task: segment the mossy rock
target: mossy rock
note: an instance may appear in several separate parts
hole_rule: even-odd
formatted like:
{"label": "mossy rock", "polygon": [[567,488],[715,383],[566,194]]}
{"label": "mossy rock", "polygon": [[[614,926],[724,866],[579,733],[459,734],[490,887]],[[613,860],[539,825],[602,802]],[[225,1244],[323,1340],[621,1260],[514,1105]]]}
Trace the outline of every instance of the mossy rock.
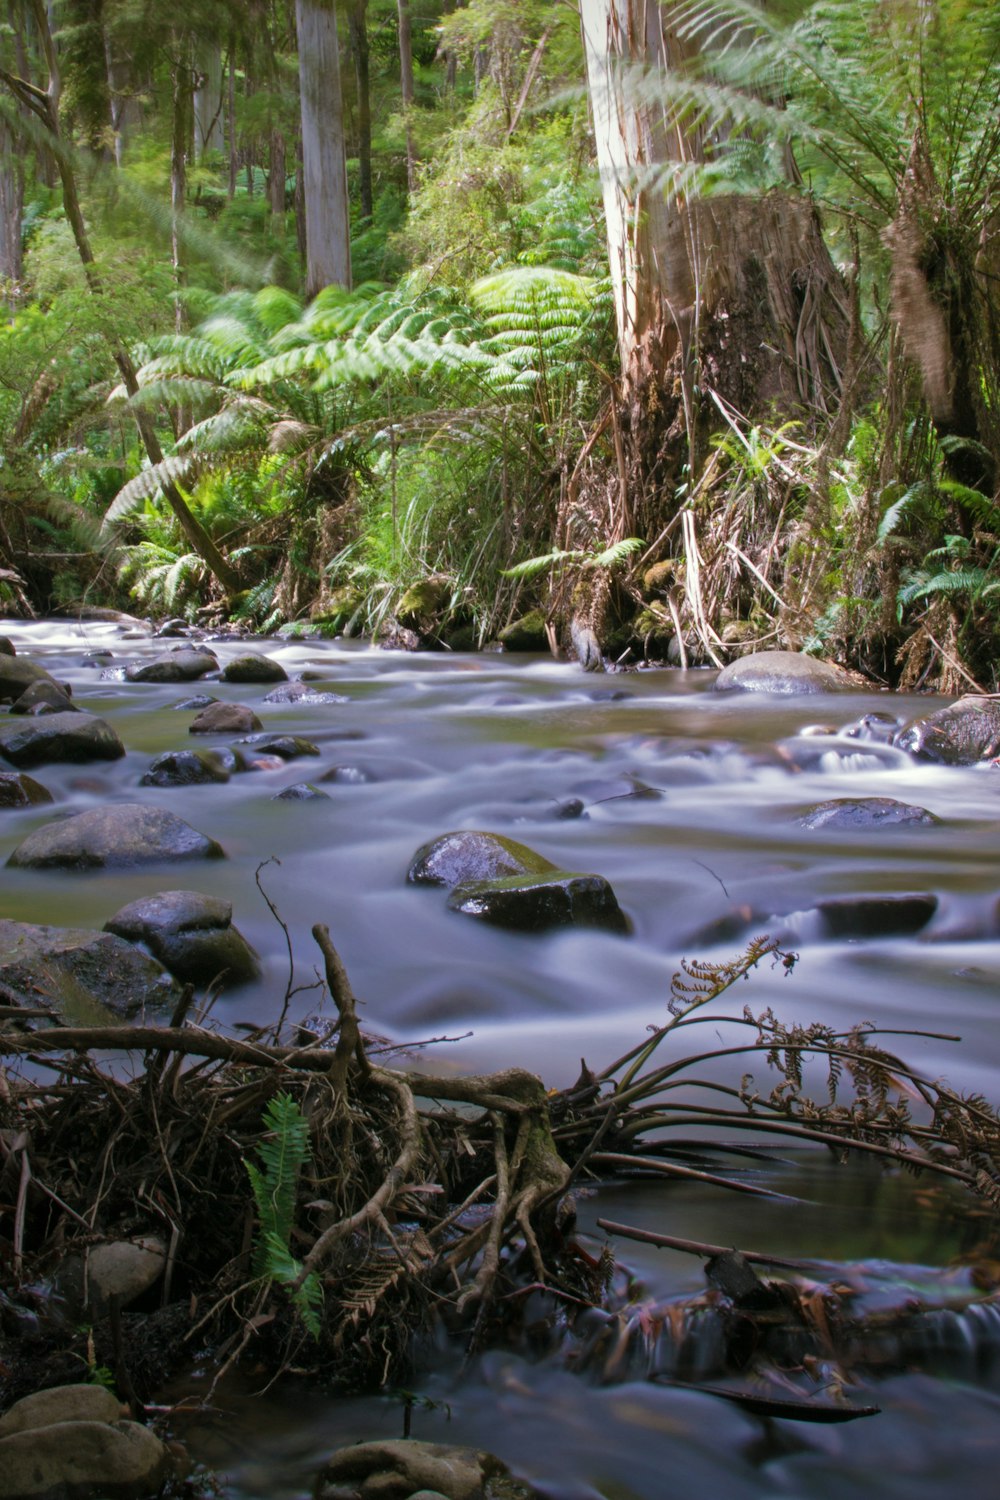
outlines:
{"label": "mossy rock", "polygon": [[[343,585],[322,596],[315,602],[310,610],[310,624],[314,626],[334,626],[342,630],[363,606],[365,599],[363,591],[352,585]],[[283,627],[280,634],[292,634],[292,627]],[[305,622],[294,622],[295,625],[301,625]],[[315,632],[304,630],[303,634]]]}
{"label": "mossy rock", "polygon": [[416,853],[408,869],[407,880],[411,883],[427,883],[454,887],[464,882],[482,882],[510,876],[524,877],[548,874],[558,869],[553,863],[527,846],[505,836],[483,831],[455,831],[442,836],[422,846]]}
{"label": "mossy rock", "polygon": [[595,927],[618,933],[628,933],[629,924],[608,881],[603,876],[555,870],[533,878],[518,876],[461,884],[453,889],[448,899],[450,909],[511,930],[536,933],[558,927]]}
{"label": "mossy rock", "polygon": [[451,601],[451,584],[449,579],[442,575],[431,575],[408,589],[399,601],[395,611],[396,618],[403,627],[424,635],[438,626],[449,609]]}
{"label": "mossy rock", "polygon": [[546,652],[550,648],[546,631],[546,618],[543,610],[535,609],[513,621],[500,632],[499,640],[504,650],[512,652]]}
{"label": "mossy rock", "polygon": [[665,591],[674,583],[678,564],[673,560],[666,560],[654,564],[643,573],[643,592],[648,596]]}

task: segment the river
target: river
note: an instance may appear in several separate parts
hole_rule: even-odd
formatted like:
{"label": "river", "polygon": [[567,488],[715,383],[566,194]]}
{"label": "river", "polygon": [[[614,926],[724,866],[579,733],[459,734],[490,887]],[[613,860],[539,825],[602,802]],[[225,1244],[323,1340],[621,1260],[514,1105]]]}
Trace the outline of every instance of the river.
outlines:
{"label": "river", "polygon": [[[285,935],[257,888],[260,880],[290,934],[297,985],[310,985],[321,962],[309,930],[326,922],[363,1004],[363,1025],[396,1043],[423,1043],[421,1067],[469,1072],[526,1064],[554,1086],[613,1059],[664,1019],[671,978],[683,957],[731,957],[754,932],[778,933],[801,954],[793,972],[762,967],[728,1003],[846,1028],[854,1021],[962,1035],[962,1044],[918,1037],[893,1042],[922,1073],[997,1100],[1000,1066],[997,832],[1000,770],[940,768],[839,732],[871,712],[906,719],[935,707],[935,700],[874,693],[786,698],[712,692],[714,673],[661,669],[595,678],[542,657],[392,653],[350,641],[211,641],[221,661],[255,648],[340,701],[265,704],[266,686],[128,683],[121,667],[176,645],[106,622],[49,621],[0,623],[17,648],[72,685],[76,703],[110,721],[128,748],[119,762],[44,766],[35,773],[57,805],[1,814],[0,859],[53,815],[112,801],[157,803],[221,842],[228,858],[202,867],[80,874],[0,870],[0,914],[23,921],[98,927],[136,896],[182,885],[230,899],[235,923],[262,956],[262,978],[217,1000],[213,1018],[224,1026],[273,1022],[289,978]],[[860,1393],[883,1407],[883,1416],[832,1429],[760,1420],[708,1396],[635,1380],[604,1386],[523,1354],[491,1353],[461,1374],[445,1351],[421,1379],[412,1416],[414,1436],[486,1445],[555,1497],[636,1497],[807,1497],[993,1495],[1000,1454],[1000,1361],[974,1351],[920,1373],[894,1374]],[[808,1201],[748,1200],[704,1189],[613,1184],[580,1204],[585,1227],[600,1215],[691,1237],[779,1254],[837,1258],[904,1283],[968,1250],[971,1231],[952,1213],[925,1201],[918,1184],[786,1153],[756,1176]],[[415,850],[437,835],[460,828],[493,830],[526,843],[561,867],[605,875],[632,923],[631,935],[568,929],[544,935],[512,934],[449,911],[443,890],[405,882]],[[335,1402],[291,1387],[259,1399],[232,1386],[224,1415],[194,1425],[188,1439],[225,1473],[231,1497],[298,1497],[333,1443],[401,1432],[401,1399]],[[252,705],[267,729],[307,737],[321,753],[203,786],[141,789],[138,781],[157,752],[190,747],[190,712],[176,706],[197,692]],[[839,896],[933,893],[938,909],[923,930],[908,936],[831,935],[817,904]],[[929,809],[939,822],[847,832],[801,826],[802,810],[829,798],[888,796]],[[647,1295],[663,1298],[702,1286],[701,1264],[689,1256],[619,1244]],[[336,772],[320,801],[274,800],[281,788]],[[301,990],[292,1010],[314,1011],[318,992]]]}

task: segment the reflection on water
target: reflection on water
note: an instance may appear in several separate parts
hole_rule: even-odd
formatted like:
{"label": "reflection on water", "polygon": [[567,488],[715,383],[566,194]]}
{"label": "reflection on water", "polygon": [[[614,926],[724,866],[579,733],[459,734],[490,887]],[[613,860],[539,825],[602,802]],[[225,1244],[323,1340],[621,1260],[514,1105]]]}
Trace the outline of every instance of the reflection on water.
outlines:
{"label": "reflection on water", "polygon": [[[103,624],[11,622],[0,629],[72,687],[77,704],[111,721],[129,751],[119,763],[45,766],[33,773],[54,794],[55,806],[0,813],[0,859],[50,818],[104,802],[141,800],[170,809],[222,843],[229,858],[211,865],[78,875],[0,870],[0,914],[26,921],[100,927],[124,903],[168,887],[199,888],[232,901],[235,922],[263,956],[263,978],[219,1000],[215,1018],[225,1024],[272,1021],[287,985],[286,943],[254,884],[259,874],[291,933],[299,982],[309,982],[319,961],[309,935],[314,922],[329,924],[373,1030],[404,1042],[447,1034],[463,1040],[425,1050],[423,1066],[477,1071],[525,1062],[556,1085],[621,1053],[663,1016],[671,976],[683,956],[728,956],[756,931],[780,932],[802,955],[793,975],[764,969],[731,1002],[845,1028],[857,1020],[963,1035],[962,1047],[929,1037],[893,1042],[924,1073],[996,1098],[1000,1045],[996,1020],[1000,946],[996,849],[1000,770],[923,767],[883,745],[837,734],[868,712],[912,716],[933,704],[876,694],[777,700],[711,694],[711,674],[660,670],[595,681],[551,660],[383,653],[355,643],[260,643],[258,647],[339,700],[264,704],[267,686],[127,684],[116,674],[125,661],[171,648]],[[483,1443],[561,1495],[659,1496],[666,1472],[683,1473],[683,1494],[863,1496],[942,1494],[946,1459],[970,1496],[1000,1460],[995,1398],[921,1377],[880,1382],[877,1398],[888,1414],[842,1430],[772,1431],[762,1450],[762,1424],[706,1396],[636,1385],[600,1390],[551,1367],[495,1357],[457,1381],[442,1364],[423,1389],[450,1406],[415,1414],[414,1434]],[[869,1174],[842,1173],[840,1197],[812,1167],[797,1191],[819,1207],[723,1199],[702,1190],[611,1188],[580,1212],[658,1225],[669,1210],[671,1233],[769,1251],[941,1265],[967,1247],[955,1222],[907,1198],[875,1192]],[[541,937],[509,934],[448,912],[441,889],[407,886],[404,873],[418,845],[453,828],[487,828],[522,840],[562,867],[606,875],[635,927],[632,937],[570,930]],[[221,1459],[242,1495],[300,1495],[312,1459],[335,1443],[399,1428],[393,1402],[337,1403],[274,1392],[267,1413],[220,1424],[239,1452]],[[306,736],[321,755],[235,776],[225,785],[141,790],[138,782],[156,753],[188,747],[191,713],[175,706],[197,691],[253,706],[267,730]],[[836,897],[925,894],[938,898],[932,918],[907,936],[833,935],[821,905]],[[891,797],[929,809],[938,823],[841,831],[798,822],[811,804],[845,796]],[[656,1294],[701,1284],[697,1261],[629,1246],[627,1255]],[[284,787],[324,777],[325,801],[273,800]],[[216,642],[221,661],[247,650],[246,642]],[[102,646],[115,654],[96,667],[82,663]]]}

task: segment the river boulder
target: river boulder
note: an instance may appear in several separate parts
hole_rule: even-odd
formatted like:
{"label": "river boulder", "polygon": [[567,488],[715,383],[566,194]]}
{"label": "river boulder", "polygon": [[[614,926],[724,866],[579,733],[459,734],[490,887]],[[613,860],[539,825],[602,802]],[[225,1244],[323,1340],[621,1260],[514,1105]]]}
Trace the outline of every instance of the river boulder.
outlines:
{"label": "river boulder", "polygon": [[844,798],[832,799],[814,805],[801,814],[795,821],[801,826],[812,829],[828,829],[848,831],[863,831],[892,826],[933,825],[941,820],[924,808],[883,797],[867,797],[856,799]]}
{"label": "river boulder", "polygon": [[922,931],[937,911],[938,899],[934,894],[921,892],[910,894],[863,894],[831,898],[820,901],[818,907],[827,935],[834,938],[862,939],[910,935]]}
{"label": "river boulder", "polygon": [[287,761],[302,757],[319,756],[321,752],[317,745],[304,737],[287,734],[267,733],[250,735],[238,743],[250,747],[251,755],[271,755]]}
{"label": "river boulder", "polygon": [[211,783],[223,783],[229,780],[230,773],[220,756],[211,750],[183,750],[162,753],[154,759],[140,780],[140,785],[162,787],[182,786]]}
{"label": "river boulder", "polygon": [[89,1322],[105,1316],[113,1296],[123,1308],[134,1302],[159,1281],[166,1267],[167,1248],[160,1236],[149,1234],[127,1239],[110,1240],[90,1247],[81,1255],[71,1255],[62,1260],[57,1273],[57,1289],[72,1316]]}
{"label": "river boulder", "polygon": [[19,698],[28,687],[37,682],[45,682],[58,686],[46,669],[22,656],[9,656],[0,652],[0,702],[12,702]]}
{"label": "river boulder", "polygon": [[798,652],[776,650],[756,652],[731,663],[719,673],[714,686],[717,692],[734,691],[788,695],[826,693],[871,689],[872,684],[859,674],[834,664],[825,662]]}
{"label": "river boulder", "polygon": [[17,767],[26,768],[57,762],[85,762],[95,760],[114,760],[125,756],[125,748],[116,732],[102,719],[91,714],[75,711],[58,712],[36,717],[0,720],[0,754]]}
{"label": "river boulder", "polygon": [[169,975],[158,961],[115,934],[93,930],[36,925],[0,919],[0,979],[8,992],[12,992],[25,1007],[47,1009],[68,1020],[99,1024],[113,1016],[129,1018],[144,1009],[160,1009],[173,1004],[177,993]]}
{"label": "river boulder", "polygon": [[283,666],[273,659],[258,653],[247,653],[231,659],[223,669],[221,674],[222,680],[235,683],[271,683],[288,681],[288,675]]}
{"label": "river boulder", "polygon": [[491,1495],[503,1500],[529,1500],[534,1491],[514,1479],[500,1460],[487,1452],[465,1447],[407,1439],[374,1441],[356,1444],[334,1453],[321,1472],[313,1492],[319,1500],[344,1500],[348,1496],[358,1496],[362,1500],[413,1500],[416,1495],[442,1497],[446,1500],[487,1500]]}
{"label": "river boulder", "polygon": [[566,926],[596,927],[619,933],[629,932],[629,924],[608,881],[600,875],[572,873],[555,869],[551,874],[532,877],[517,876],[460,884],[451,891],[447,904],[450,909],[511,930],[535,932]]}
{"label": "river boulder", "polygon": [[60,712],[73,712],[78,710],[71,700],[69,687],[41,679],[30,684],[20,696],[11,704],[10,713],[16,715],[42,715]]}
{"label": "river boulder", "polygon": [[527,846],[505,836],[483,831],[457,831],[441,836],[418,848],[407,872],[407,880],[412,883],[427,883],[454,887],[464,882],[478,882],[510,877],[532,877],[556,871],[557,866]]}
{"label": "river boulder", "polygon": [[219,663],[214,653],[204,648],[193,649],[183,648],[162,654],[147,662],[131,663],[125,668],[125,679],[131,682],[177,683],[196,680],[218,670]]}
{"label": "river boulder", "polygon": [[345,695],[319,690],[313,687],[310,681],[301,680],[296,682],[284,682],[265,695],[263,701],[267,703],[299,703],[311,705],[344,703],[350,701]]}
{"label": "river boulder", "polygon": [[274,795],[273,800],[303,801],[320,800],[330,800],[329,794],[311,783],[301,782],[289,786]]}
{"label": "river boulder", "polygon": [[179,980],[196,984],[206,984],[221,977],[226,986],[247,981],[260,973],[257,953],[232,923],[232,907],[228,901],[190,890],[171,890],[140,898],[120,909],[105,925],[105,931],[130,941],[144,943],[155,957]]}
{"label": "river boulder", "polygon": [[0,810],[49,803],[53,801],[52,795],[47,788],[30,776],[23,773],[0,772]]}
{"label": "river boulder", "polygon": [[189,727],[189,734],[246,733],[262,730],[263,726],[260,720],[251,708],[245,705],[216,701],[199,712]]}
{"label": "river boulder", "polygon": [[1000,753],[1000,696],[986,695],[967,695],[951,705],[931,714],[913,719],[898,732],[894,742],[896,746],[920,759],[953,766],[970,765],[985,760],[995,759]]}
{"label": "river boulder", "polygon": [[10,855],[7,865],[17,868],[59,868],[75,870],[127,867],[155,862],[225,857],[220,845],[168,811],[139,804],[116,804],[87,810],[66,819],[47,824],[31,833]]}
{"label": "river boulder", "polygon": [[16,656],[16,649],[9,637],[0,634],[0,655],[12,657]]}
{"label": "river boulder", "polygon": [[168,1449],[149,1429],[134,1421],[60,1421],[0,1437],[0,1500],[87,1500],[87,1496],[106,1500],[139,1500],[158,1492],[171,1464]]}

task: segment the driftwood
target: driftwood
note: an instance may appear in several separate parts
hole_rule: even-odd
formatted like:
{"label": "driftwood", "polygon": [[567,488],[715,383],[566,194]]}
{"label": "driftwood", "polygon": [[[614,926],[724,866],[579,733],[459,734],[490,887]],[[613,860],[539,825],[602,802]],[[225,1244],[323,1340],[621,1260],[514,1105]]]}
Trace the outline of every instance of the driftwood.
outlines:
{"label": "driftwood", "polygon": [[[449,1079],[388,1066],[360,1031],[351,983],[325,927],[313,929],[338,1017],[335,1043],[286,1045],[276,1031],[238,1039],[186,1021],[187,995],[168,1026],[24,1029],[28,1014],[0,1016],[0,1055],[25,1058],[54,1078],[39,1083],[0,1073],[0,1174],[14,1212],[0,1221],[10,1262],[21,1281],[56,1274],[63,1258],[104,1240],[157,1232],[168,1246],[162,1300],[187,1307],[183,1329],[212,1338],[223,1364],[252,1346],[254,1359],[276,1370],[292,1366],[350,1386],[386,1383],[404,1371],[421,1329],[441,1318],[474,1348],[517,1321],[524,1291],[532,1287],[566,1311],[607,1307],[613,1255],[578,1243],[572,1232],[572,1188],[581,1181],[641,1174],[664,1184],[681,1178],[739,1191],[776,1192],[738,1180],[724,1164],[712,1171],[669,1143],[672,1130],[705,1124],[825,1145],[840,1157],[855,1151],[974,1190],[992,1205],[1000,1201],[1000,1120],[984,1100],[963,1098],[921,1077],[874,1043],[871,1027],[839,1035],[822,1026],[784,1029],[770,1012],[734,1018],[748,1033],[746,1044],[659,1060],[684,1027],[735,1020],[709,1014],[710,1004],[764,959],[790,970],[795,958],[759,938],[731,965],[687,965],[675,979],[668,1021],[598,1074],[584,1066],[574,1086],[553,1093],[525,1069]],[[291,1208],[282,1243],[266,1245],[248,1168],[268,1137],[264,1111],[279,1096],[293,1102],[310,1146],[283,1185]],[[765,1097],[747,1076],[739,1088],[722,1087],[710,1077],[712,1057],[737,1052],[766,1063],[781,1080]],[[828,1074],[828,1099],[818,1106],[802,1088],[803,1058],[819,1059]],[[96,1063],[97,1050],[144,1058],[144,1067],[129,1078]],[[605,1225],[616,1236],[650,1237],[627,1226]]]}

